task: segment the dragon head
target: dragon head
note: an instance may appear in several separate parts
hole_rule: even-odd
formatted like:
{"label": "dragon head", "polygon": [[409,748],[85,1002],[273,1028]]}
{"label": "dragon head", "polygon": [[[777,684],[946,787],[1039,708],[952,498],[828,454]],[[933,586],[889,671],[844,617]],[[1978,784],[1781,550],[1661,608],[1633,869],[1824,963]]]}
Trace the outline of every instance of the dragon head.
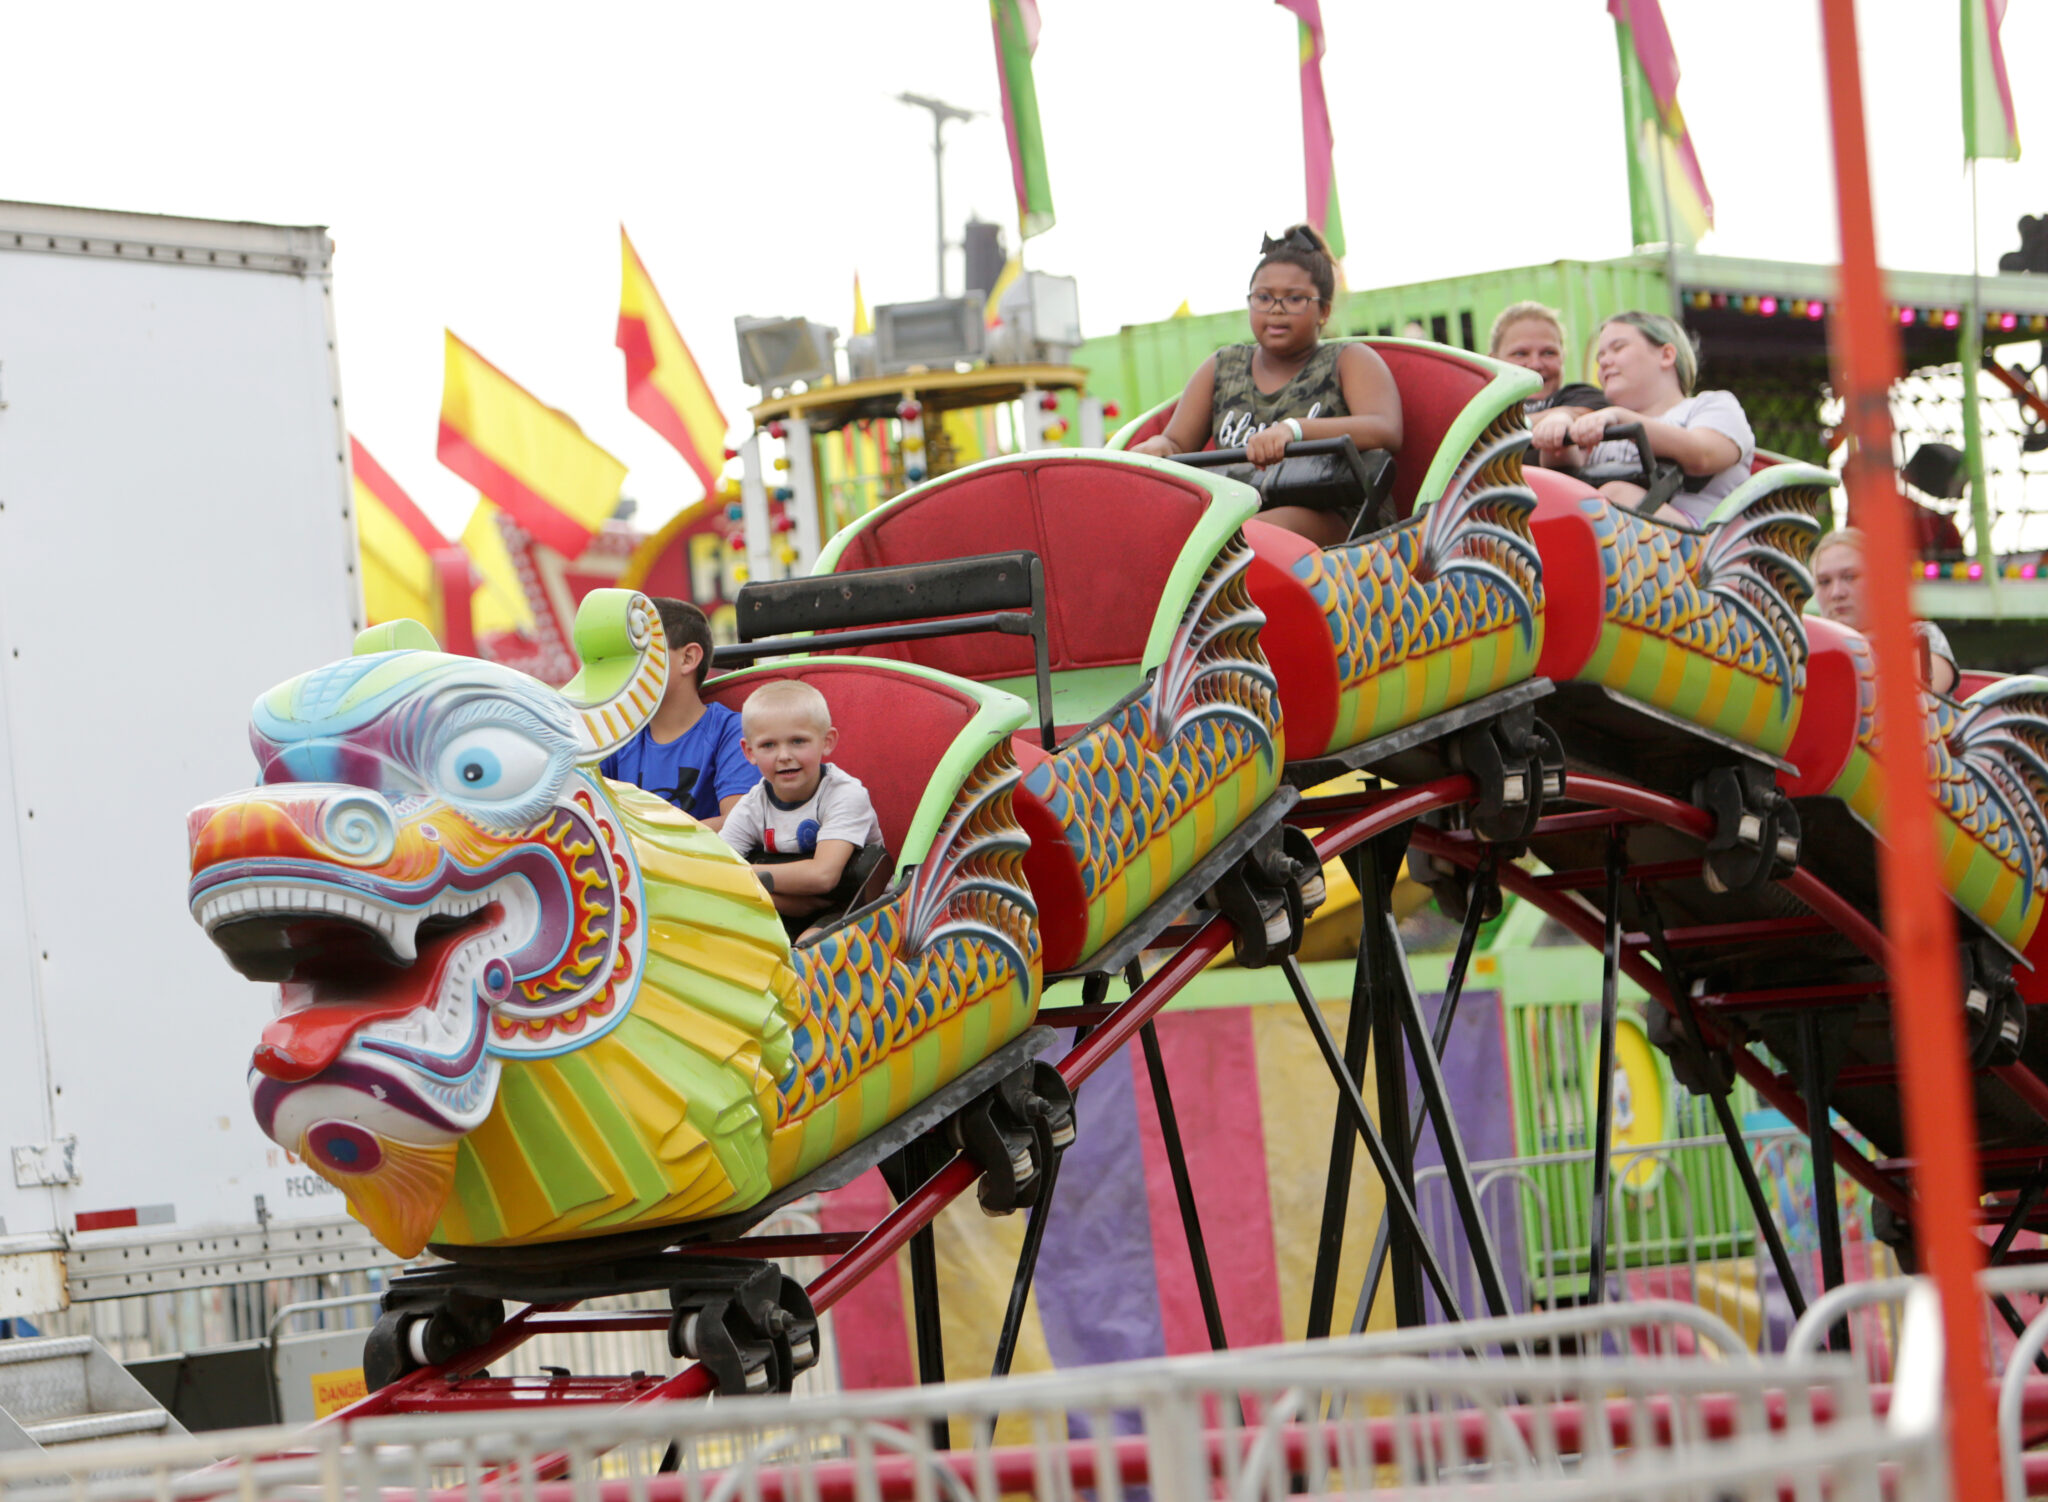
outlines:
{"label": "dragon head", "polygon": [[631,736],[660,703],[668,657],[657,614],[643,595],[610,589],[586,597],[574,633],[585,668],[560,692],[499,664],[440,653],[426,629],[410,621],[372,628],[357,639],[354,656],[285,682],[255,703],[251,728],[259,785],[192,811],[190,911],[243,976],[281,984],[278,1013],[257,1044],[249,1080],[263,1130],[342,1191],[356,1215],[391,1249],[409,1256],[424,1246],[454,1183],[458,1141],[491,1113],[503,1060],[563,1053],[601,1037],[629,1011],[644,956],[639,875],[592,765]]}

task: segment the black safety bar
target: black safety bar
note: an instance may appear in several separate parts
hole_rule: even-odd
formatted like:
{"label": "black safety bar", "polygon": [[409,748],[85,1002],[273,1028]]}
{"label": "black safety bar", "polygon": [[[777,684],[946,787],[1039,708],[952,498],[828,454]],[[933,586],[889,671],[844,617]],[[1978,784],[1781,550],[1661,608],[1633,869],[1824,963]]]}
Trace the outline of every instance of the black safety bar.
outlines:
{"label": "black safety bar", "polygon": [[715,647],[711,657],[717,667],[742,666],[766,657],[987,632],[1029,636],[1033,643],[1037,707],[1044,750],[1056,747],[1043,569],[1036,553],[1020,550],[943,561],[746,584],[734,603],[740,643]]}
{"label": "black safety bar", "polygon": [[1580,477],[1584,482],[1595,486],[1615,480],[1625,480],[1643,485],[1646,494],[1633,508],[1637,515],[1652,516],[1681,489],[1698,490],[1708,477],[1698,477],[1694,484],[1677,463],[1667,461],[1661,467],[1651,448],[1642,422],[1607,425],[1602,434],[1603,441],[1627,442],[1633,445],[1638,455],[1639,469],[1632,471],[1621,465],[1610,465],[1581,471]]}
{"label": "black safety bar", "polygon": [[[1298,441],[1286,445],[1281,459],[1335,455],[1350,470],[1360,489],[1361,503],[1347,540],[1354,540],[1383,505],[1386,495],[1391,491],[1394,456],[1384,448],[1361,452],[1350,436]],[[1216,468],[1249,463],[1245,447],[1224,449],[1188,451],[1170,456],[1174,462],[1199,468]]]}

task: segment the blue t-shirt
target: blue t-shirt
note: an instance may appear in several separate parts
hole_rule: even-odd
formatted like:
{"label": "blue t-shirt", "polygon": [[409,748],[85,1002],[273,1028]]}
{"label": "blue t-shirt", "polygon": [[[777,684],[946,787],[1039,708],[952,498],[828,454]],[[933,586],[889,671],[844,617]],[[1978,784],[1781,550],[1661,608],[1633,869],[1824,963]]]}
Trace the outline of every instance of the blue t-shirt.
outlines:
{"label": "blue t-shirt", "polygon": [[700,820],[719,816],[722,799],[743,794],[760,782],[760,774],[743,753],[740,714],[723,705],[713,703],[683,735],[667,743],[654,738],[651,725],[643,726],[631,740],[601,762],[600,771],[606,777],[634,784],[663,798]]}

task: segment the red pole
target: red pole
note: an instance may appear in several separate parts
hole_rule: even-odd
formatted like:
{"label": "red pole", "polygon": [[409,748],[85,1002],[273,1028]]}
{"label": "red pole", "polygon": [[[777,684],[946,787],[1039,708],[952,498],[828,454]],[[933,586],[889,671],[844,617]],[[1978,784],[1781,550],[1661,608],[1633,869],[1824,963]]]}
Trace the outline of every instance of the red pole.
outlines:
{"label": "red pole", "polygon": [[1879,844],[1883,923],[1891,949],[1895,1050],[1902,1064],[1907,1141],[1915,1164],[1917,1246],[1940,1291],[1945,1335],[1948,1438],[1955,1497],[1961,1502],[1988,1502],[2002,1495],[1998,1449],[1989,1401],[1976,1277],[1984,1262],[1984,1246],[1975,1231],[1980,1194],[1971,1091],[1965,1058],[1954,918],[1940,886],[1908,584],[1913,551],[1905,505],[1893,477],[1889,390],[1900,373],[1896,329],[1888,316],[1876,257],[1854,0],[1821,0],[1842,246],[1840,301],[1830,322],[1835,388],[1843,398],[1853,440],[1847,473],[1851,518],[1866,533],[1869,600],[1878,675],[1885,839]]}

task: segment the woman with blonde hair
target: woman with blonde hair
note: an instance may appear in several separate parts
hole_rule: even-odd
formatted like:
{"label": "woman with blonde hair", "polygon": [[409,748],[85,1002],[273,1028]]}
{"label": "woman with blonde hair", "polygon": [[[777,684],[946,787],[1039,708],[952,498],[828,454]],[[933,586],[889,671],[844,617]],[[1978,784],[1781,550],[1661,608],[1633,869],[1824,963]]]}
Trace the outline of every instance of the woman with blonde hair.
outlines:
{"label": "woman with blonde hair", "polygon": [[[1844,526],[1822,537],[1809,562],[1815,583],[1815,605],[1821,616],[1863,633],[1869,632],[1865,583],[1865,534],[1854,526]],[[1940,693],[1949,693],[1957,683],[1958,671],[1953,652],[1943,632],[1932,622],[1917,619],[1913,624],[1920,649],[1920,673],[1925,685]]]}
{"label": "woman with blonde hair", "polygon": [[[1727,391],[1695,391],[1699,356],[1690,334],[1668,315],[1630,311],[1614,315],[1602,325],[1594,351],[1606,405],[1586,413],[1545,412],[1532,423],[1532,441],[1544,465],[1575,469],[1632,463],[1638,455],[1632,443],[1602,441],[1605,429],[1640,422],[1654,457],[1675,461],[1688,477],[1688,486],[1657,512],[1661,518],[1697,527],[1749,474],[1755,451],[1754,434],[1738,400]],[[1619,480],[1603,483],[1600,490],[1621,505],[1634,506],[1646,493],[1641,485]]]}
{"label": "woman with blonde hair", "polygon": [[1524,403],[1525,412],[1533,417],[1539,412],[1569,408],[1584,411],[1605,405],[1600,389],[1584,383],[1561,384],[1567,339],[1559,312],[1533,300],[1510,304],[1494,319],[1489,336],[1489,356],[1534,371],[1544,381],[1540,391]]}

